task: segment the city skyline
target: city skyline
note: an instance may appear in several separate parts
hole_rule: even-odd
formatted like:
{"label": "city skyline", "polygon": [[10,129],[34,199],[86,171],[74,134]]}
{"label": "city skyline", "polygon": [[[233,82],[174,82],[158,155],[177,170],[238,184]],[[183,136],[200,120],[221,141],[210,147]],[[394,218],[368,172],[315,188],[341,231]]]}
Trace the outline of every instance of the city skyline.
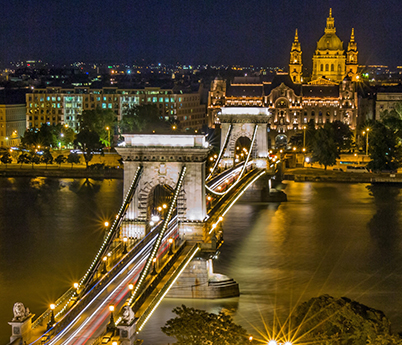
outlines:
{"label": "city skyline", "polygon": [[402,48],[398,43],[402,24],[398,20],[402,11],[395,0],[387,0],[380,3],[373,0],[366,1],[356,0],[345,2],[308,0],[302,3],[292,0],[283,2],[279,5],[258,0],[243,3],[239,1],[203,2],[194,1],[190,3],[144,1],[134,4],[125,0],[119,0],[112,3],[89,1],[82,3],[62,0],[54,3],[46,3],[42,0],[32,0],[28,2],[16,1],[4,4],[4,16],[2,20],[0,42],[3,48],[0,57],[3,61],[39,59],[55,62],[63,62],[83,60],[102,61],[110,60],[130,62],[143,59],[156,62],[169,63],[181,62],[186,63],[232,64],[270,66],[286,66],[296,27],[303,52],[303,65],[310,69],[312,56],[318,40],[323,34],[329,9],[332,8],[337,34],[343,42],[345,50],[352,28],[354,28],[359,51],[359,64],[384,64],[394,66],[401,64],[398,57],[402,55]]}

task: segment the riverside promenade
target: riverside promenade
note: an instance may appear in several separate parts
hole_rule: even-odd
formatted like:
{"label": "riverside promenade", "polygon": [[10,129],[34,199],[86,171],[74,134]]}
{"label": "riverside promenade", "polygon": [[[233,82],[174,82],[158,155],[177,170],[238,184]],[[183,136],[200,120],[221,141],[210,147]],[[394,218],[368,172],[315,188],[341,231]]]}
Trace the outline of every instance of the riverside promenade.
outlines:
{"label": "riverside promenade", "polygon": [[296,168],[292,169],[285,169],[283,180],[293,180],[297,182],[333,182],[356,183],[402,183],[402,173],[380,173],[358,172],[346,172],[330,170],[326,170],[318,168]]}

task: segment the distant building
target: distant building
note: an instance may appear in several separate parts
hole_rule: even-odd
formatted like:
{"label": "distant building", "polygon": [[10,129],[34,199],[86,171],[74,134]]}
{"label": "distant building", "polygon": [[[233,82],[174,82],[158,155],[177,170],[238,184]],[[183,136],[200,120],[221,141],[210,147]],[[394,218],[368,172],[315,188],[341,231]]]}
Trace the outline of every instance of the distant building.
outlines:
{"label": "distant building", "polygon": [[396,85],[398,86],[380,87],[377,89],[375,107],[375,119],[380,119],[381,114],[385,111],[390,111],[394,109],[397,103],[402,103],[402,85]]}
{"label": "distant building", "polygon": [[[319,40],[313,58],[313,69],[311,78],[303,78],[302,51],[297,28],[290,52],[289,73],[278,72],[274,75],[261,75],[257,77],[235,77],[231,84],[223,80],[216,79],[211,85],[208,104],[208,118],[210,123],[219,124],[219,113],[222,108],[235,107],[259,107],[266,108],[269,115],[268,129],[271,133],[271,140],[286,142],[292,135],[301,130],[308,122],[313,121],[317,128],[324,125],[324,123],[338,120],[349,125],[353,131],[358,123],[358,100],[356,82],[359,78],[357,57],[358,53],[353,28],[346,53],[343,47],[343,43],[336,34],[334,20],[331,9],[324,34]],[[310,83],[305,83],[304,79],[310,79]]]}
{"label": "distant building", "polygon": [[25,91],[2,89],[0,92],[0,146],[5,147],[18,146],[20,143],[20,137],[24,134],[26,127],[26,117],[25,113],[26,111],[24,100]]}
{"label": "distant building", "polygon": [[45,123],[53,125],[60,124],[65,124],[74,129],[78,130],[78,117],[85,110],[92,110],[97,108],[104,109],[111,109],[116,115],[116,119],[121,120],[125,109],[134,105],[155,104],[158,108],[161,115],[167,119],[172,118],[177,119],[180,123],[183,129],[201,129],[203,125],[206,125],[206,106],[200,103],[200,92],[188,92],[181,90],[169,89],[165,89],[157,87],[146,87],[142,89],[123,89],[116,87],[104,87],[99,89],[84,87],[76,87],[67,89],[59,87],[49,87],[41,89],[33,89],[32,93],[26,94],[26,120],[29,127],[39,127]]}

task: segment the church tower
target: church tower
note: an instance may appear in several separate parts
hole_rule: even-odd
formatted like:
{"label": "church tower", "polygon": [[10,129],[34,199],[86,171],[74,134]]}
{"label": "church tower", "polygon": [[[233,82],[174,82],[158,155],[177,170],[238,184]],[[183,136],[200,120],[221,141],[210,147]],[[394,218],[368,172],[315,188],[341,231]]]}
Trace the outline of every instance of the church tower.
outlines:
{"label": "church tower", "polygon": [[346,61],[346,74],[354,80],[355,80],[357,74],[358,64],[358,58],[357,43],[355,42],[354,29],[352,28],[351,36],[350,41],[348,44],[347,54]]}
{"label": "church tower", "polygon": [[345,62],[346,58],[343,43],[336,34],[336,29],[334,25],[334,19],[332,16],[332,9],[330,9],[329,16],[327,19],[327,23],[324,34],[318,42],[316,50],[313,56],[313,66],[312,81],[316,80],[323,77],[333,82],[338,82],[342,81],[345,75]]}
{"label": "church tower", "polygon": [[296,29],[295,35],[290,54],[289,73],[290,76],[293,82],[298,84],[302,83],[303,80],[302,75],[302,52],[300,43],[298,39],[298,30]]}

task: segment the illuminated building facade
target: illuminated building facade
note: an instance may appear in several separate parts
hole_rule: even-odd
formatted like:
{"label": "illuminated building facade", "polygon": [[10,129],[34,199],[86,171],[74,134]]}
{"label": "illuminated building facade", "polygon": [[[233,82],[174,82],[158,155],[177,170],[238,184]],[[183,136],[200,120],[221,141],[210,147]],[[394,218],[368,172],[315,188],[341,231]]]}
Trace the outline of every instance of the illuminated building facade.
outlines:
{"label": "illuminated building facade", "polygon": [[313,57],[313,69],[310,83],[303,83],[303,74],[302,52],[297,30],[290,50],[289,73],[276,73],[276,75],[262,75],[254,77],[235,77],[231,83],[226,85],[227,81],[215,80],[211,85],[211,89],[209,94],[208,111],[210,121],[219,125],[219,116],[221,108],[234,107],[259,107],[266,108],[269,116],[268,129],[275,137],[288,138],[302,129],[308,122],[313,121],[317,128],[322,126],[327,122],[332,122],[338,120],[349,125],[353,131],[358,123],[358,99],[355,80],[358,80],[357,69],[358,65],[357,58],[358,53],[353,30],[346,54],[343,48],[343,44],[336,34],[334,20],[331,9],[324,34],[317,43],[317,48]]}
{"label": "illuminated building facade", "polygon": [[104,109],[110,109],[116,114],[116,118],[120,121],[126,108],[136,105],[153,104],[157,106],[161,115],[167,119],[173,118],[179,121],[183,129],[201,129],[206,123],[206,107],[201,102],[200,93],[196,92],[187,93],[185,92],[176,92],[172,89],[165,89],[153,87],[147,87],[143,89],[122,89],[115,87],[106,87],[99,89],[94,89],[82,87],[77,87],[69,89],[58,87],[50,87],[42,89],[36,89],[26,95],[26,120],[28,128],[36,127],[38,128],[45,123],[53,125],[60,124],[66,124],[70,127],[76,130],[78,129],[78,117],[85,110],[93,110],[97,108]]}

